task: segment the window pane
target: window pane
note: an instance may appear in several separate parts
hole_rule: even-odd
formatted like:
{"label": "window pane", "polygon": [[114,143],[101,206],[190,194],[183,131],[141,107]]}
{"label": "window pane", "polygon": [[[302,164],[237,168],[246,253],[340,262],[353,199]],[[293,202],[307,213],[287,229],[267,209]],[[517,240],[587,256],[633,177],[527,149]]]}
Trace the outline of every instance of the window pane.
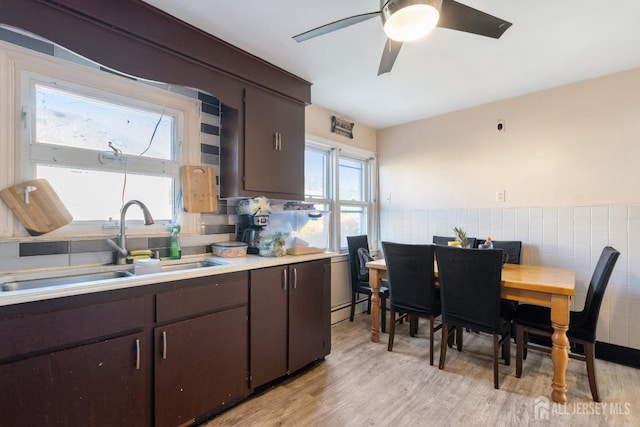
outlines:
{"label": "window pane", "polygon": [[348,200],[365,201],[364,192],[365,162],[341,157],[339,161],[339,200]]}
{"label": "window pane", "polygon": [[363,206],[346,205],[342,204],[340,208],[340,248],[347,248],[347,242],[346,237],[349,236],[367,234],[367,209]]}
{"label": "window pane", "polygon": [[[47,178],[73,217],[74,221],[119,219],[122,202],[123,173],[109,172],[72,168],[37,165],[37,178]],[[125,202],[132,199],[141,200],[149,209],[155,221],[172,219],[173,181],[172,177],[164,177],[127,173],[126,179]],[[127,213],[127,220],[143,220],[142,210],[133,207]]]}
{"label": "window pane", "polygon": [[109,141],[126,155],[141,155],[146,149],[153,136],[153,143],[144,156],[169,160],[174,159],[172,143],[173,137],[174,117],[115,104],[40,85],[35,85],[36,97],[36,142],[102,151],[109,151]]}
{"label": "window pane", "polygon": [[326,199],[328,198],[328,166],[328,152],[309,149],[305,149],[305,196]]}
{"label": "window pane", "polygon": [[314,203],[313,208],[314,210],[325,211],[330,211],[329,205],[326,203]]}

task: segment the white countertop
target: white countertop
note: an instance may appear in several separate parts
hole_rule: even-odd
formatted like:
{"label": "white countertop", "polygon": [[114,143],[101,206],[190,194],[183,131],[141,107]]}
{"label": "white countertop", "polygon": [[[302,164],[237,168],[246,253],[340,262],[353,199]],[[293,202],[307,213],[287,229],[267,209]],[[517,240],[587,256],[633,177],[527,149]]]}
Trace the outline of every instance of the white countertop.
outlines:
{"label": "white countertop", "polygon": [[[191,269],[117,278],[15,291],[0,291],[0,306],[99,292],[147,285],[171,281],[216,275],[315,260],[329,258],[338,254],[329,252],[305,255],[277,257],[263,257],[252,255],[236,258],[210,257],[206,256],[186,257],[180,260],[162,260],[162,265],[189,263],[205,260],[211,260],[219,265]],[[126,270],[132,269],[134,265],[107,265],[84,267],[68,267],[52,269],[41,269],[0,275],[0,283],[74,275]]]}

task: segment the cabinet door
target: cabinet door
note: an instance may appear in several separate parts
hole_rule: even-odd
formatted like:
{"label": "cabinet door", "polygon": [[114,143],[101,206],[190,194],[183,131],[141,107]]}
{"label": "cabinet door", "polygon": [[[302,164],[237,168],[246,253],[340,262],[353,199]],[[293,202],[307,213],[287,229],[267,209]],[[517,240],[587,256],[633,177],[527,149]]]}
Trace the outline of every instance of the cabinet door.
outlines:
{"label": "cabinet door", "polygon": [[[245,138],[244,161],[244,190],[262,193],[275,193],[279,198],[298,199],[302,200],[304,196],[304,106],[257,89],[247,88],[245,92]],[[275,139],[279,134],[279,142]]]}
{"label": "cabinet door", "polygon": [[251,317],[251,341],[250,361],[251,387],[254,388],[285,375],[287,371],[287,284],[286,280],[287,266],[255,270],[251,272]]}
{"label": "cabinet door", "polygon": [[328,298],[327,284],[331,285],[327,279],[328,271],[323,260],[297,264],[289,266],[289,371],[293,372],[316,360],[326,356],[330,347],[330,298]]}
{"label": "cabinet door", "polygon": [[139,333],[31,358],[0,366],[0,426],[115,426],[119,425],[136,426],[151,426],[150,377],[149,354],[143,334]]}
{"label": "cabinet door", "polygon": [[182,425],[215,411],[227,404],[248,395],[248,356],[247,305],[155,328],[156,361],[155,366],[155,425],[159,427]]}

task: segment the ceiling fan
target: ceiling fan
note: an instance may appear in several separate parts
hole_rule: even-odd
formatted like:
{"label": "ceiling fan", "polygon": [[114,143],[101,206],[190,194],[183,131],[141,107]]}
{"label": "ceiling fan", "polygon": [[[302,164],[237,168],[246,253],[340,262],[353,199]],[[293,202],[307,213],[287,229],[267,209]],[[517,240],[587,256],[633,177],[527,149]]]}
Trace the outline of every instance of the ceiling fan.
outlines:
{"label": "ceiling fan", "polygon": [[378,75],[390,72],[404,42],[414,41],[424,36],[436,27],[446,28],[480,35],[498,39],[513,24],[509,22],[470,7],[453,0],[380,0],[380,10],[373,12],[356,15],[338,20],[294,36],[293,39],[300,42],[344,28],[378,16],[382,18],[383,28],[388,37],[382,56],[379,68]]}

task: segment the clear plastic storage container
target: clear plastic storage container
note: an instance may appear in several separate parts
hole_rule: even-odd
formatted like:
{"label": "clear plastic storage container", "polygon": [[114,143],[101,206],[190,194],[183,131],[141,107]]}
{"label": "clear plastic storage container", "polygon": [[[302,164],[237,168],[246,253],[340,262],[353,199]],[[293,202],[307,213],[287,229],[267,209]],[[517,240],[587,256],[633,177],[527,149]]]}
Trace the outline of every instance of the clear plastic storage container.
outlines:
{"label": "clear plastic storage container", "polygon": [[268,227],[262,232],[262,236],[267,236],[279,232],[286,235],[286,242],[285,247],[288,255],[295,255],[324,252],[328,246],[329,240],[329,226],[330,212],[326,211],[312,210],[291,210],[289,211],[272,211],[270,215]]}
{"label": "clear plastic storage container", "polygon": [[211,244],[212,254],[219,257],[246,257],[248,245],[243,242],[229,242],[215,243]]}

